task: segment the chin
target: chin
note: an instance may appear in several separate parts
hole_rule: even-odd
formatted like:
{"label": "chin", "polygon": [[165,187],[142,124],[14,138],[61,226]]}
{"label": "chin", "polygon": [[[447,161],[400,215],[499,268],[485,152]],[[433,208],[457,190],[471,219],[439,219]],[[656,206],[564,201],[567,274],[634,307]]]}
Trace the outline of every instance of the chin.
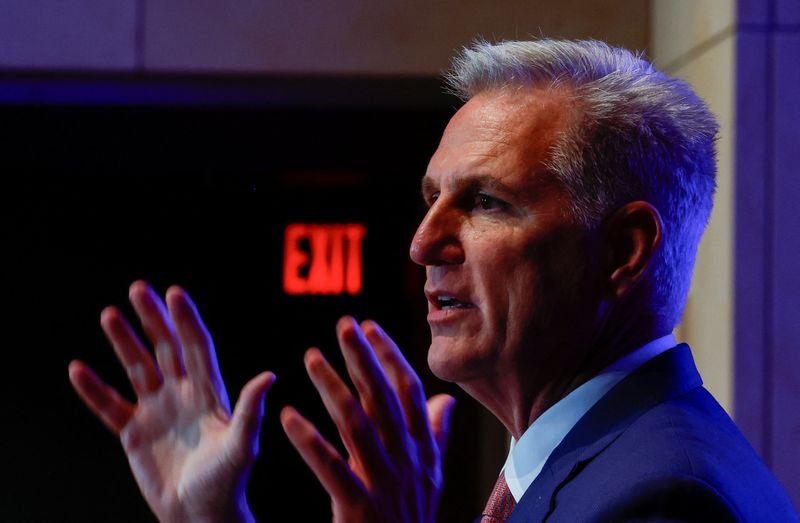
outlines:
{"label": "chin", "polygon": [[452,376],[453,373],[445,358],[440,358],[433,344],[432,344],[429,350],[427,359],[429,367],[434,376],[444,381],[452,382],[456,380]]}
{"label": "chin", "polygon": [[440,336],[434,336],[428,352],[427,359],[430,370],[436,377],[444,381],[459,383],[469,381],[488,369],[486,362],[481,359],[478,352],[471,348],[466,347],[451,338]]}

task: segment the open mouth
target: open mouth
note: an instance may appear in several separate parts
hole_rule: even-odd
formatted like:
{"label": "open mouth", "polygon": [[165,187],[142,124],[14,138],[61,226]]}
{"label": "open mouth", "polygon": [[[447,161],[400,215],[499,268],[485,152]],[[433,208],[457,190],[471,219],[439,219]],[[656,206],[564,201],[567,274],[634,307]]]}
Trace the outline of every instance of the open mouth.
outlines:
{"label": "open mouth", "polygon": [[462,302],[452,297],[448,296],[438,296],[436,300],[438,308],[442,310],[471,308],[473,305],[468,303]]}

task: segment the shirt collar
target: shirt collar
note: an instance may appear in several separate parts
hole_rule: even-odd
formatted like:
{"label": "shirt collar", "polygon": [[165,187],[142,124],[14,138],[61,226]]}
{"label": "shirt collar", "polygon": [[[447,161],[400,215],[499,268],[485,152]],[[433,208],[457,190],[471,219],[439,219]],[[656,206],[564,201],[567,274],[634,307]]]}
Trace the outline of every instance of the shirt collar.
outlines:
{"label": "shirt collar", "polygon": [[578,387],[539,416],[517,441],[512,438],[509,453],[503,469],[506,481],[513,496],[517,502],[540,473],[549,456],[585,413],[616,384],[641,365],[677,344],[673,335],[669,334],[652,341],[623,356],[595,376]]}

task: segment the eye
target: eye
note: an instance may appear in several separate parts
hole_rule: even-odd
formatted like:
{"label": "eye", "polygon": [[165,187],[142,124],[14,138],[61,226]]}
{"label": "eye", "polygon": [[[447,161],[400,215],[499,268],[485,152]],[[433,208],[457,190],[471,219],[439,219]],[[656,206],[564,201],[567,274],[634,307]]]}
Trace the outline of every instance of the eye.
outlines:
{"label": "eye", "polygon": [[502,209],[507,205],[503,201],[488,195],[484,193],[477,193],[476,198],[475,205],[479,207],[484,210],[491,210]]}
{"label": "eye", "polygon": [[427,207],[431,207],[436,201],[438,198],[440,194],[439,192],[433,192],[425,197],[424,199],[427,206]]}

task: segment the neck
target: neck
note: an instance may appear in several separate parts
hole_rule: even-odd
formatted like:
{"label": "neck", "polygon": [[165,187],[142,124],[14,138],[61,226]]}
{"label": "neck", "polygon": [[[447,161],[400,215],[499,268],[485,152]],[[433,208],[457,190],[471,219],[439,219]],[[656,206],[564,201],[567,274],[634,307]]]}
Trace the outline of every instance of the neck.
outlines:
{"label": "neck", "polygon": [[[515,439],[519,439],[525,431],[543,413],[574,390],[620,358],[652,340],[668,334],[671,329],[664,327],[656,327],[652,322],[630,322],[625,328],[601,329],[598,335],[582,343],[568,344],[555,344],[546,349],[540,344],[525,353],[539,356],[523,364],[516,362],[492,376],[483,376],[479,379],[459,384],[462,388],[496,416]],[[546,366],[542,364],[543,355],[549,355]]]}

